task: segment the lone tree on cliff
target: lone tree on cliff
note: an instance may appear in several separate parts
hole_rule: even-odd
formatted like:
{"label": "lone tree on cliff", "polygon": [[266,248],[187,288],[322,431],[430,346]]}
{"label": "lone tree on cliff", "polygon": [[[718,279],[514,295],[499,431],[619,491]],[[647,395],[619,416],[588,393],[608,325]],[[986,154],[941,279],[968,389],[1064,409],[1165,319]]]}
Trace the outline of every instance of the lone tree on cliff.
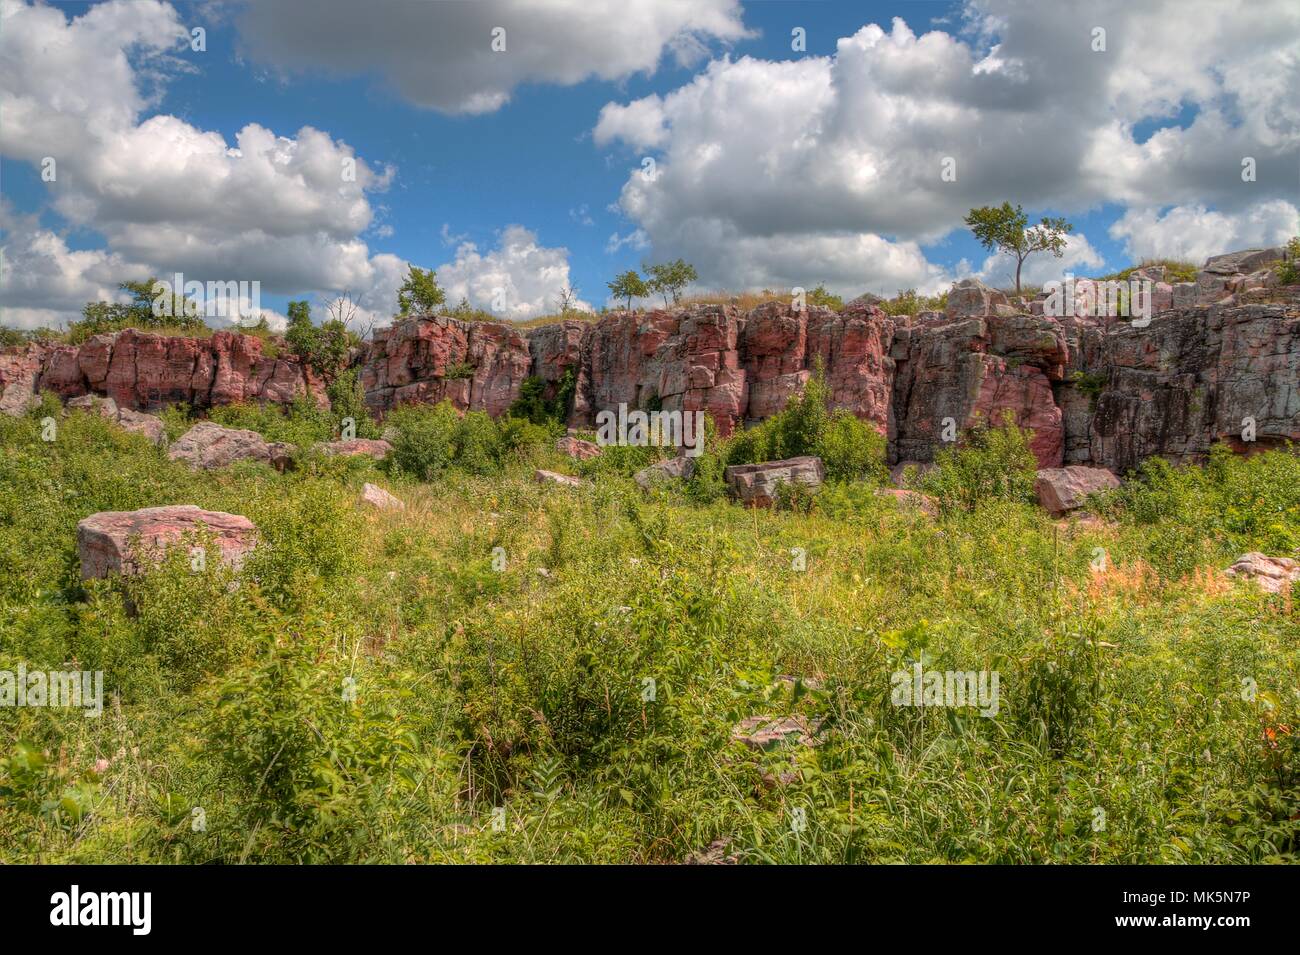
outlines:
{"label": "lone tree on cliff", "polygon": [[625,298],[627,302],[627,309],[631,311],[631,300],[635,297],[640,298],[648,295],[650,290],[646,283],[635,270],[629,270],[606,284],[614,298]]}
{"label": "lone tree on cliff", "polygon": [[998,207],[987,206],[972,209],[964,221],[985,248],[1015,256],[1017,262],[1015,276],[1016,293],[1021,292],[1021,269],[1027,257],[1035,252],[1049,251],[1057,258],[1062,257],[1066,242],[1066,236],[1073,231],[1073,226],[1063,218],[1044,217],[1033,228],[1027,228],[1028,221],[1020,206],[1012,207],[1008,201]]}
{"label": "lone tree on cliff", "polygon": [[437,283],[435,269],[421,269],[411,264],[406,278],[398,291],[399,316],[406,316],[414,313],[428,313],[433,311],[436,307],[445,303],[445,292]]}
{"label": "lone tree on cliff", "polygon": [[697,280],[698,276],[693,266],[679,258],[673,262],[657,265],[643,265],[643,270],[649,278],[646,286],[651,293],[662,294],[666,307],[669,303],[670,293],[674,304],[680,301],[681,293],[689,283]]}

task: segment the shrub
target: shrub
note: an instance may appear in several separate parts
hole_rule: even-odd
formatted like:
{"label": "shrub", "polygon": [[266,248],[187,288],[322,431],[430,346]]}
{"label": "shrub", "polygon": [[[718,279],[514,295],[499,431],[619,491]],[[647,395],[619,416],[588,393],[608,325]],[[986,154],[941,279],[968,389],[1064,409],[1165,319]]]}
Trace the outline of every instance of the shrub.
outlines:
{"label": "shrub", "polygon": [[1275,267],[1275,271],[1281,285],[1293,285],[1300,284],[1300,235],[1291,239],[1287,244],[1285,257]]}
{"label": "shrub", "polygon": [[380,437],[380,429],[370,414],[365,402],[364,391],[361,386],[356,368],[351,368],[339,375],[326,389],[334,420],[335,427],[341,427],[341,423],[344,419],[351,418],[355,426],[355,437],[375,440]]}
{"label": "shrub", "polygon": [[1009,411],[999,427],[978,426],[970,430],[956,447],[942,449],[936,457],[936,468],[920,479],[921,490],[937,499],[941,510],[973,510],[985,501],[1002,500],[1032,503],[1035,499],[1036,459],[1029,446],[1029,434],[1015,426]]}
{"label": "shrub", "polygon": [[451,403],[445,400],[433,406],[408,404],[395,409],[387,421],[396,432],[392,442],[394,449],[388,459],[392,467],[422,480],[434,480],[455,458],[455,440],[459,425],[459,416]]}
{"label": "shrub", "polygon": [[828,482],[869,479],[882,480],[885,474],[885,441],[877,431],[847,410],[827,411],[830,395],[820,364],[800,395],[792,396],[785,409],[757,426],[738,432],[726,446],[723,455],[725,465],[756,463],[814,454],[822,459]]}

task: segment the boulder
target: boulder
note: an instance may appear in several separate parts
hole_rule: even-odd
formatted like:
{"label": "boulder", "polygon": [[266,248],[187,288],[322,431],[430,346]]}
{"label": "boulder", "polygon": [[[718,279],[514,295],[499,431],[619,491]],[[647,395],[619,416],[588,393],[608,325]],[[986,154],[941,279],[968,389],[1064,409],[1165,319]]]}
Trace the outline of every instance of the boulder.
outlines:
{"label": "boulder", "polygon": [[1240,557],[1224,572],[1230,576],[1251,579],[1265,591],[1275,593],[1281,592],[1300,580],[1300,561],[1283,557],[1271,557],[1259,552],[1250,552]]}
{"label": "boulder", "polygon": [[169,459],[187,462],[192,468],[207,470],[225,467],[239,460],[263,461],[282,471],[292,464],[293,445],[277,442],[268,442],[258,433],[250,430],[226,428],[213,422],[199,422],[172,444],[168,452]]}
{"label": "boulder", "polygon": [[94,395],[84,395],[68,401],[66,407],[88,411],[115,422],[126,431],[142,434],[153,443],[160,446],[166,443],[166,430],[162,419],[156,416],[126,408],[120,408],[113,399]]}
{"label": "boulder", "polygon": [[979,279],[969,278],[955,282],[949,293],[947,301],[946,314],[949,319],[959,319],[990,316],[997,313],[997,306],[1005,306],[1009,304],[1004,293],[986,286]]}
{"label": "boulder", "polygon": [[599,456],[602,452],[601,447],[595,443],[569,436],[559,438],[555,448],[560,452],[576,460],[587,460]]}
{"label": "boulder", "polygon": [[728,466],[723,474],[726,482],[743,504],[753,507],[769,507],[776,501],[780,484],[799,484],[814,492],[824,481],[824,467],[820,458],[813,456],[803,456],[790,459],[753,464]]}
{"label": "boulder", "polygon": [[388,441],[380,439],[370,439],[354,438],[327,442],[319,442],[313,445],[313,449],[329,456],[368,456],[377,461],[385,459],[394,448]]}
{"label": "boulder", "polygon": [[546,470],[538,469],[533,476],[536,482],[543,484],[552,484],[574,488],[580,488],[586,486],[588,482],[576,477]]}
{"label": "boulder", "polygon": [[146,563],[158,560],[167,548],[185,540],[189,534],[196,543],[202,536],[211,536],[223,563],[238,569],[256,543],[256,527],[244,516],[204,510],[194,505],[171,505],[126,512],[99,512],[84,519],[77,524],[77,541],[82,579],[102,578],[114,574],[132,574],[140,572]]}
{"label": "boulder", "polygon": [[1279,246],[1271,248],[1255,248],[1226,253],[1208,258],[1201,271],[1221,275],[1233,275],[1256,272],[1265,266],[1284,258],[1285,250]]}
{"label": "boulder", "polygon": [[404,502],[384,489],[372,483],[367,482],[363,486],[358,502],[383,510],[401,510],[405,507]]}
{"label": "boulder", "polygon": [[1062,468],[1044,469],[1037,472],[1035,487],[1039,502],[1054,518],[1083,506],[1088,495],[1099,491],[1118,488],[1120,483],[1117,477],[1108,470],[1075,465],[1070,465]]}
{"label": "boulder", "polygon": [[787,744],[815,746],[814,736],[817,727],[801,716],[796,716],[777,718],[766,716],[754,716],[746,718],[733,728],[731,738],[753,749],[768,750]]}
{"label": "boulder", "polygon": [[634,481],[644,490],[648,491],[656,485],[676,480],[689,480],[694,473],[695,459],[683,455],[677,457],[661,460],[634,474]]}

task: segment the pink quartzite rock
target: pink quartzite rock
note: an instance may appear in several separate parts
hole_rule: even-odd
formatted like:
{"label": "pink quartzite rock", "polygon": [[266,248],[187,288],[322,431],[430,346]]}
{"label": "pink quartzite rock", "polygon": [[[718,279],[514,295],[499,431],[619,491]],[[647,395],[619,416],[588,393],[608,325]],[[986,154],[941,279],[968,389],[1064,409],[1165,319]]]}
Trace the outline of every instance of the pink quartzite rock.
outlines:
{"label": "pink quartzite rock", "polygon": [[556,446],[558,451],[577,460],[587,460],[599,456],[603,450],[597,444],[570,436],[566,436],[558,439]]}
{"label": "pink quartzite rock", "polygon": [[582,488],[588,483],[579,478],[550,471],[539,469],[535,471],[534,478],[540,484],[553,484],[573,488]]}
{"label": "pink quartzite rock", "polygon": [[166,549],[189,538],[198,547],[203,536],[210,536],[220,553],[221,561],[237,569],[256,544],[256,527],[244,516],[205,510],[193,505],[175,505],[149,508],[130,512],[101,512],[81,520],[76,527],[82,579],[102,578],[114,574],[137,574],[146,563],[160,558]]}
{"label": "pink quartzite rock", "polygon": [[372,483],[367,482],[363,486],[359,499],[360,502],[381,510],[401,510],[405,508],[404,502],[384,489]]}
{"label": "pink quartzite rock", "polygon": [[329,456],[369,456],[375,460],[384,460],[393,449],[389,442],[381,439],[367,439],[355,438],[351,439],[317,443],[313,446],[313,450],[317,450]]}
{"label": "pink quartzite rock", "polygon": [[248,430],[226,428],[213,422],[199,422],[173,443],[168,452],[169,459],[184,461],[194,468],[207,470],[225,467],[239,460],[263,461],[282,471],[291,464],[292,445],[276,442],[268,442],[258,433]]}
{"label": "pink quartzite rock", "polygon": [[1120,483],[1117,477],[1108,470],[1073,465],[1062,468],[1038,470],[1035,488],[1040,503],[1054,518],[1083,506],[1088,495],[1100,491],[1118,488]]}
{"label": "pink quartzite rock", "polygon": [[689,480],[694,473],[695,459],[684,455],[659,461],[635,473],[633,479],[642,490],[648,491],[655,486],[677,480]]}
{"label": "pink quartzite rock", "polygon": [[824,467],[820,458],[813,456],[804,456],[784,460],[744,465],[735,465],[725,468],[724,479],[738,499],[749,507],[770,507],[777,498],[780,484],[798,484],[813,492],[820,486],[824,478]]}
{"label": "pink quartzite rock", "polygon": [[114,400],[93,395],[85,395],[67,402],[67,408],[78,408],[97,413],[102,417],[115,422],[126,431],[143,435],[154,444],[161,445],[166,444],[166,428],[161,418],[126,408],[119,408]]}
{"label": "pink quartzite rock", "polygon": [[1282,557],[1270,557],[1258,552],[1252,552],[1244,555],[1224,572],[1228,575],[1252,579],[1265,591],[1279,593],[1300,579],[1300,561]]}

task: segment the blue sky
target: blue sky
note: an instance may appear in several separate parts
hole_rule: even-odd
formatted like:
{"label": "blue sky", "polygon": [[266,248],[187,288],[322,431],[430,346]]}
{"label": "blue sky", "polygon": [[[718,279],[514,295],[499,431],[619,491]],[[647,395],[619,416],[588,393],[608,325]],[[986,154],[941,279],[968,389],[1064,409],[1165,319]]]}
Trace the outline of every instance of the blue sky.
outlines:
{"label": "blue sky", "polygon": [[[431,267],[451,263],[465,241],[486,255],[499,246],[507,226],[521,226],[547,254],[536,269],[567,263],[569,281],[595,307],[607,303],[604,283],[617,272],[678,254],[698,263],[706,284],[732,286],[823,281],[841,290],[892,293],[903,284],[934,287],[963,273],[1005,279],[961,225],[961,212],[980,201],[1022,201],[1031,215],[1067,214],[1087,243],[1074,264],[1083,272],[1111,271],[1145,254],[1219,249],[1178,238],[1187,229],[1208,224],[1223,231],[1222,242],[1273,241],[1295,227],[1296,183],[1277,171],[1298,167],[1294,110],[1279,112],[1264,83],[1246,90],[1210,80],[1231,56],[1251,57],[1250,42],[1279,44],[1295,70],[1294,15],[1278,15],[1274,33],[1242,38],[1210,60],[1158,65],[1129,91],[1114,89],[1115,70],[1130,68],[1118,49],[1102,73],[1084,56],[1042,59],[1104,96],[1073,123],[1109,131],[1062,146],[1049,116],[1081,106],[1059,97],[1038,101],[1033,55],[1007,51],[1051,40],[1018,2],[711,2],[724,27],[682,20],[694,55],[676,56],[676,43],[647,38],[652,69],[610,69],[577,82],[553,78],[545,65],[522,71],[500,107],[470,114],[413,100],[411,88],[435,90],[445,73],[394,79],[387,70],[409,50],[384,48],[402,38],[400,25],[340,69],[330,69],[329,36],[282,39],[242,6],[116,2],[93,41],[110,46],[151,16],[137,37],[178,26],[206,28],[206,52],[183,49],[183,37],[146,58],[132,45],[130,82],[141,92],[136,128],[153,116],[173,116],[195,135],[218,133],[229,147],[250,123],[291,139],[312,126],[388,179],[357,194],[370,223],[353,234],[330,218],[331,239],[372,264],[352,269],[377,312],[393,281],[380,256]],[[141,237],[167,210],[136,213],[120,196],[149,188],[148,161],[130,153],[141,182],[123,181],[129,170],[95,168],[96,142],[63,143],[65,179],[50,185],[39,176],[40,125],[21,147],[0,137],[0,191],[8,207],[5,303],[17,314],[58,313],[83,289],[102,286],[111,266],[212,268],[198,252],[169,261],[168,244]],[[843,165],[842,179],[909,150],[960,152],[963,169],[986,163],[985,182],[933,199],[901,181],[896,192],[836,184],[825,167]],[[833,91],[831,107],[801,136],[826,137],[800,156],[780,155],[781,145],[763,141],[763,83],[789,97],[779,115],[797,123],[811,95],[785,91],[778,63],[817,60],[827,64],[824,76],[798,79]],[[1233,198],[1234,152],[1208,173],[1191,158],[1201,137],[1225,138],[1225,127],[1274,179],[1245,198]],[[18,245],[20,229],[54,233],[70,252],[102,252],[101,260],[51,266],[47,310],[38,282],[17,289],[13,262],[36,261],[38,242]],[[593,134],[605,108],[642,102],[663,113],[666,135]],[[1106,22],[1114,43],[1141,28],[1126,4],[1103,4],[1094,17],[1068,25],[1066,9],[1045,22],[1084,48],[1088,22]],[[19,64],[0,76],[13,100],[57,113],[65,109],[18,56]],[[288,298],[327,294],[352,282],[291,288],[297,265],[266,281],[261,304],[281,313]],[[718,72],[709,88],[743,90],[716,121],[681,92],[710,79],[710,62]],[[481,26],[455,26],[460,4],[416,3],[434,31],[481,36]],[[90,42],[89,4],[65,3],[39,27],[53,36],[77,23]],[[38,35],[36,20],[15,0],[4,0],[7,15],[0,45]],[[669,182],[656,192],[624,194],[646,154],[663,164]],[[710,150],[734,165],[722,179],[687,179],[690,158]],[[979,116],[954,145],[933,142],[948,110],[962,122]],[[837,56],[837,44],[872,23],[882,28],[849,56]],[[500,15],[523,45],[540,32],[503,5]],[[488,307],[470,261],[459,271],[476,305]],[[560,42],[539,56],[582,57],[581,41]],[[340,12],[336,26],[358,36],[372,25]],[[227,225],[222,235],[276,227],[246,218]],[[390,3],[373,6],[374,18],[410,16]],[[610,250],[610,239],[639,230],[644,239]],[[806,30],[807,52],[791,51],[792,28]],[[860,237],[860,251],[841,257],[834,243]],[[898,253],[895,264],[875,268],[876,248]],[[1052,169],[1083,154],[1102,156],[1075,169]],[[764,165],[782,169],[783,181],[762,183]],[[879,125],[853,128],[858,115],[878,115]],[[747,58],[756,65],[747,79],[736,65]],[[930,30],[946,33],[943,43],[924,41]],[[1106,169],[1107,149],[1114,149],[1117,171]],[[166,173],[183,183],[184,164]],[[741,180],[757,176],[752,194]]]}

